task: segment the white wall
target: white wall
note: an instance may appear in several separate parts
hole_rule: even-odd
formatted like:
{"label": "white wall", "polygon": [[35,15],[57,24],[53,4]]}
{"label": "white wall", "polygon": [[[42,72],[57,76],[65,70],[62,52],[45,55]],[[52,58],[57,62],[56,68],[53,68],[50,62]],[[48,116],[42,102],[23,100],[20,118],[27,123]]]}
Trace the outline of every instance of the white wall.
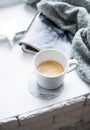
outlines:
{"label": "white wall", "polygon": [[0,6],[5,6],[15,4],[21,2],[23,0],[0,0]]}
{"label": "white wall", "polygon": [[43,108],[36,111],[35,111],[24,113],[15,117],[10,118],[0,121],[0,130],[90,130],[90,94],[88,94],[80,97],[74,98],[70,100],[60,103],[54,104],[54,105]]}

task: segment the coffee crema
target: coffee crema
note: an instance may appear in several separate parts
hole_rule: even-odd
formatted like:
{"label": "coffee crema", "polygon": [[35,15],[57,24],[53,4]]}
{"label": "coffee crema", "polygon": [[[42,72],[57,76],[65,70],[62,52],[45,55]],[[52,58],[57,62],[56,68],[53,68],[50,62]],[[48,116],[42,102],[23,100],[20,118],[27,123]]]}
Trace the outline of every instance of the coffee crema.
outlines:
{"label": "coffee crema", "polygon": [[62,73],[64,70],[63,66],[59,63],[57,61],[49,60],[47,61],[45,61],[40,64],[39,65],[37,68],[38,71],[43,74],[47,76],[55,76]]}

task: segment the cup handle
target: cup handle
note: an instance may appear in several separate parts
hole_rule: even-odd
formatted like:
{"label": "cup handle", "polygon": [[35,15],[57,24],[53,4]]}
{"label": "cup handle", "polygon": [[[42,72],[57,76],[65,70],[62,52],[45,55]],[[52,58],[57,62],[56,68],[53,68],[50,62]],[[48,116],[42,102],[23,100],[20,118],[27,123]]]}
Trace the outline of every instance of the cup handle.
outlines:
{"label": "cup handle", "polygon": [[74,70],[75,70],[78,65],[77,61],[74,59],[70,59],[69,62],[69,66],[67,72],[68,73]]}

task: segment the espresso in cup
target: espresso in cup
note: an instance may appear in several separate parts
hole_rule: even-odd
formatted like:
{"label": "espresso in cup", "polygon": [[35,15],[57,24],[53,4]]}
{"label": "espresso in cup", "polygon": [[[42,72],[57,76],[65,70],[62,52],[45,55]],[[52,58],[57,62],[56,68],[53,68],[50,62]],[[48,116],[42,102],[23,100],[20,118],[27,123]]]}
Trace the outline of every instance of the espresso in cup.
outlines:
{"label": "espresso in cup", "polygon": [[70,72],[76,68],[77,64],[75,60],[73,61],[74,60],[69,60],[67,56],[63,53],[57,50],[53,49],[45,49],[47,50],[43,50],[37,53],[34,58],[33,60],[34,70],[35,71],[36,79],[37,84],[43,88],[48,89],[55,89],[59,87],[63,84],[64,80],[64,78],[67,72]]}
{"label": "espresso in cup", "polygon": [[64,68],[63,67],[59,62],[52,60],[49,60],[45,61],[39,64],[39,66],[37,68],[38,71],[43,74],[47,76],[56,76],[62,73],[63,71],[64,73]]}

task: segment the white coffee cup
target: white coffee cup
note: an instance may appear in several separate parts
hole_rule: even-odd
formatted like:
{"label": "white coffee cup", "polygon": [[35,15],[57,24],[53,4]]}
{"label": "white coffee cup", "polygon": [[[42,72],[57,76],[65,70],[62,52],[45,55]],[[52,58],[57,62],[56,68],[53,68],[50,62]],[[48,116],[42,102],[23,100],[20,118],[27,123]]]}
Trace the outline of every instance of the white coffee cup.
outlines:
{"label": "white coffee cup", "polygon": [[[38,84],[42,87],[46,89],[55,89],[59,87],[63,84],[65,75],[66,73],[70,72],[76,68],[77,64],[76,60],[69,60],[65,54],[55,49],[47,49],[42,51],[41,51],[37,53],[34,57],[33,61],[34,65],[34,72],[35,70],[36,80],[37,84]],[[45,75],[38,71],[38,69],[37,69],[40,64],[45,61],[49,61],[50,60],[55,61],[59,63],[63,66],[64,70],[63,72],[57,75],[53,76],[49,76]]]}

